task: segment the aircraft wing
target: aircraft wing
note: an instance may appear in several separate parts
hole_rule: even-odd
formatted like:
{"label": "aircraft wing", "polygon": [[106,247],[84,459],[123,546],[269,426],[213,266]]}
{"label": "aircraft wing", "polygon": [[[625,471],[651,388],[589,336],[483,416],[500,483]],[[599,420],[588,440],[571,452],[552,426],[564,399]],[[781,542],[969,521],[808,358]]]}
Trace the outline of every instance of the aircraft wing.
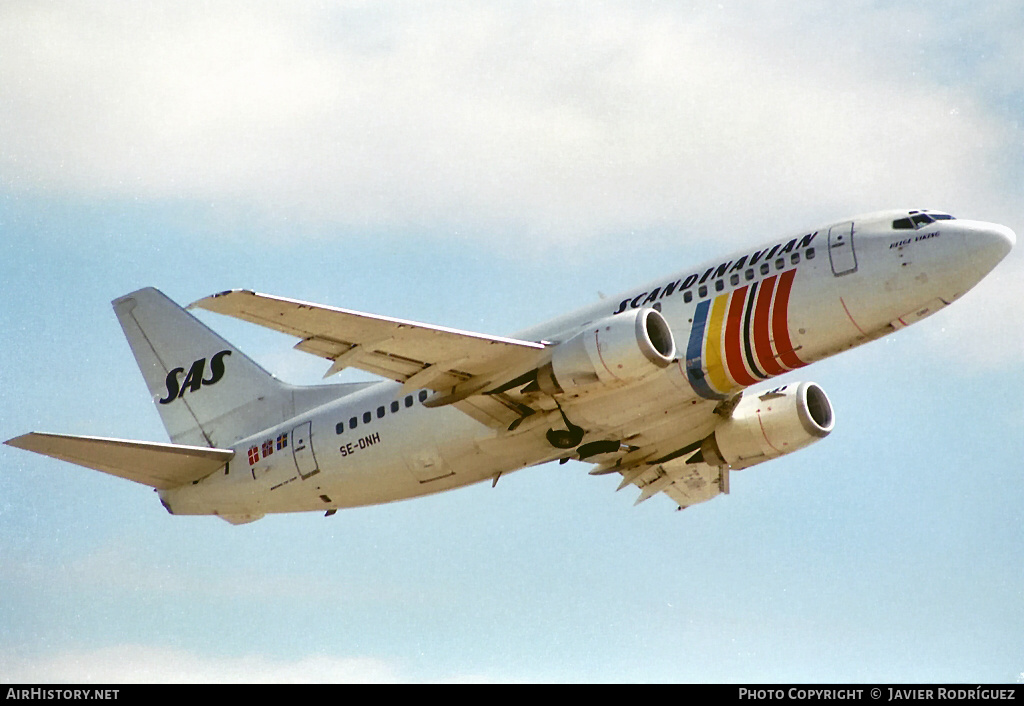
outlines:
{"label": "aircraft wing", "polygon": [[348,366],[405,383],[405,389],[429,388],[446,394],[433,400],[431,406],[459,401],[475,393],[505,382],[535,367],[545,344],[498,337],[315,304],[242,290],[232,290],[201,299],[188,306],[231,316],[301,338],[295,348],[334,361],[325,378]]}
{"label": "aircraft wing", "polygon": [[207,476],[225,466],[235,455],[232,450],[84,436],[76,436],[34,432],[8,440],[6,444],[83,466],[162,490],[180,486]]}

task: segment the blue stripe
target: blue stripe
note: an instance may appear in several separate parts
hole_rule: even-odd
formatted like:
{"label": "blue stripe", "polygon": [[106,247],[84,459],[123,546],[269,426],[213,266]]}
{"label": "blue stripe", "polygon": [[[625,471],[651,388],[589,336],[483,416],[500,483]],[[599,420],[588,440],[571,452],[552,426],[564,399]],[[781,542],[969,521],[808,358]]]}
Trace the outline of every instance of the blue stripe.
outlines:
{"label": "blue stripe", "polygon": [[708,316],[710,308],[710,299],[699,302],[696,308],[687,348],[685,366],[687,378],[691,386],[698,395],[706,399],[724,399],[728,396],[714,392],[705,379],[702,353]]}

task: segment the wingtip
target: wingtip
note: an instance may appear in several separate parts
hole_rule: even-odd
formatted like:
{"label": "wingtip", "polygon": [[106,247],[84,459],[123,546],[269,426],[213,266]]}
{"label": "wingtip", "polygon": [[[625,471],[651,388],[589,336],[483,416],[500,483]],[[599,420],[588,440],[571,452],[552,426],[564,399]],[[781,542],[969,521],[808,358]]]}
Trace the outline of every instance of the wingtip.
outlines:
{"label": "wingtip", "polygon": [[149,286],[140,288],[111,300],[111,305],[116,308],[124,302],[132,300],[141,295],[154,293],[160,296],[166,297],[166,295],[155,287]]}
{"label": "wingtip", "polygon": [[221,291],[207,296],[195,301],[185,307],[186,310],[191,310],[196,308],[200,308],[204,309],[208,308],[207,304],[219,298],[235,294],[254,294],[254,291],[240,288]]}
{"label": "wingtip", "polygon": [[6,440],[2,443],[15,448],[19,448],[28,450],[25,444],[26,444],[27,440],[36,435],[36,432],[30,432]]}

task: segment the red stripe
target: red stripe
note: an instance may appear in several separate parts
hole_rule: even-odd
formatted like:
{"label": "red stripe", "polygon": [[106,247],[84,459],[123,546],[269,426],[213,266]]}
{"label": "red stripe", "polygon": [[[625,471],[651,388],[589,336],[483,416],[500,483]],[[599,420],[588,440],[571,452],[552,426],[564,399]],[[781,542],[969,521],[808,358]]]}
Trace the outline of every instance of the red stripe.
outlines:
{"label": "red stripe", "polygon": [[790,294],[796,271],[796,269],[785,271],[780,277],[778,291],[776,295],[773,313],[773,333],[779,357],[784,365],[791,369],[799,368],[805,365],[796,354],[790,338],[788,326],[788,311]]}
{"label": "red stripe", "polygon": [[744,386],[755,384],[758,380],[750,376],[744,364],[741,337],[745,301],[749,286],[745,286],[733,292],[727,315],[725,337],[725,349],[728,372],[736,383]]}
{"label": "red stripe", "polygon": [[775,282],[778,277],[774,275],[764,280],[759,290],[755,311],[753,333],[755,354],[761,369],[769,376],[773,376],[781,374],[786,371],[776,361],[772,349],[770,337],[770,323],[771,303]]}
{"label": "red stripe", "polygon": [[843,307],[845,312],[850,320],[858,331],[863,335],[867,335],[860,327],[857,323],[853,318],[848,309],[842,297],[839,297],[840,302]]}
{"label": "red stripe", "polygon": [[758,419],[762,434],[763,437],[768,445],[774,450],[782,455],[783,451],[775,447],[775,446],[768,437],[765,428],[764,428],[762,416],[760,410],[757,411]]}
{"label": "red stripe", "polygon": [[605,361],[601,349],[601,343],[599,339],[599,331],[595,331],[595,346],[599,356],[602,365],[611,376],[616,380],[622,381],[609,367]]}

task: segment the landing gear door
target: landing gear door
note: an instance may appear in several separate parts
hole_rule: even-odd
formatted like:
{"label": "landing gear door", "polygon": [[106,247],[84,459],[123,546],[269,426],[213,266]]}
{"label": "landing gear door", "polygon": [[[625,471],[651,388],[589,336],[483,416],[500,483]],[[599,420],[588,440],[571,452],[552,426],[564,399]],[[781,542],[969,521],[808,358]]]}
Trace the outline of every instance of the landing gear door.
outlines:
{"label": "landing gear door", "polygon": [[437,480],[454,475],[454,472],[436,448],[432,444],[406,456],[406,463],[415,478],[422,484]]}
{"label": "landing gear door", "polygon": [[292,446],[295,464],[301,478],[306,479],[316,474],[319,470],[311,442],[311,422],[307,422],[294,428],[292,432]]}
{"label": "landing gear door", "polygon": [[832,270],[835,276],[839,276],[849,274],[857,270],[857,264],[853,240],[854,222],[847,222],[833,226],[829,230],[828,241],[829,253]]}

